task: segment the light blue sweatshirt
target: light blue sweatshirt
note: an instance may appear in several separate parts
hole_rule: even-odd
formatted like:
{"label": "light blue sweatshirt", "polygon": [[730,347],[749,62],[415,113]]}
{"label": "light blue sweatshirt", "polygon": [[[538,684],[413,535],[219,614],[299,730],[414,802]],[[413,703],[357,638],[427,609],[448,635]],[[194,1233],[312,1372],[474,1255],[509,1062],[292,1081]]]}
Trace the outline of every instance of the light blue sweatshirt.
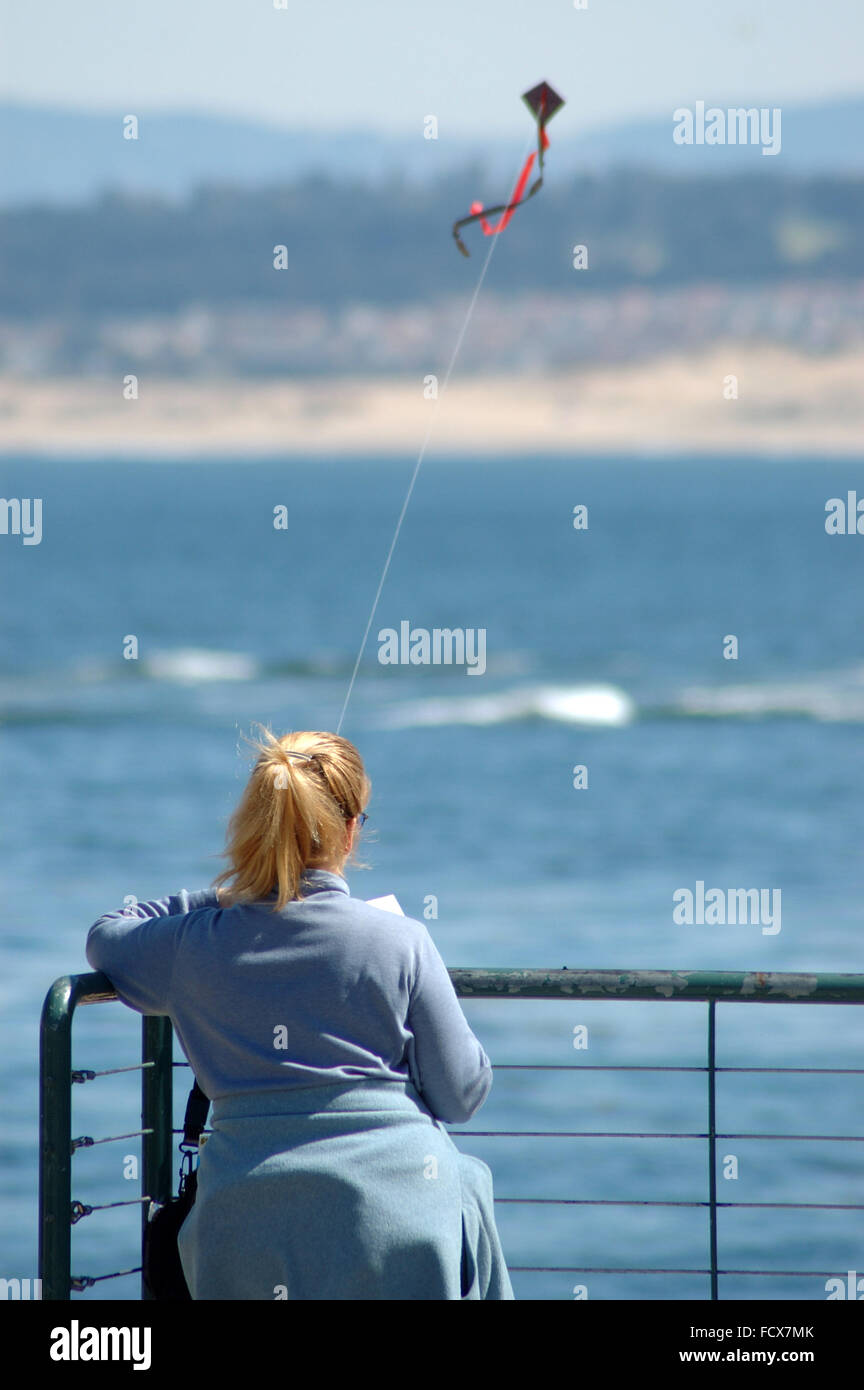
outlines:
{"label": "light blue sweatshirt", "polygon": [[484,1102],[492,1084],[492,1064],[468,1024],[443,961],[424,925],[353,898],[344,877],[316,868],[303,874],[303,898],[274,913],[275,891],[267,902],[219,908],[215,890],[179,894],[103,915],[90,929],[85,947],[88,963],[108,976],[122,1001],[144,1015],[169,1015],[184,1053],[206,1095],[212,1100],[261,1091],[376,1079],[413,1082],[434,1117],[452,1124],[468,1121]]}

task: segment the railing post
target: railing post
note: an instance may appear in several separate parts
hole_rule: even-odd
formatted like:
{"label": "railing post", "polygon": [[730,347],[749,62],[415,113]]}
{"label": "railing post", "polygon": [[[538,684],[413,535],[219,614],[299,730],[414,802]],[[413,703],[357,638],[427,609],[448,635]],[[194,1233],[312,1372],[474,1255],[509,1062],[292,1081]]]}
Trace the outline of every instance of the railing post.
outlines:
{"label": "railing post", "polygon": [[68,1301],[70,1297],[71,1229],[71,1066],[72,979],[67,976],[56,980],[44,1001],[40,1029],[40,1128],[38,1268],[43,1300]]}
{"label": "railing post", "polygon": [[40,1116],[38,1269],[43,1300],[69,1301],[71,1292],[71,1172],[72,1150],[71,1120],[72,1054],[72,1021],[77,1005],[117,999],[113,986],[101,971],[58,978],[49,990],[43,1006],[40,1027]]}
{"label": "railing post", "polygon": [[[170,1197],[172,1190],[173,1092],[173,1030],[169,1017],[145,1016],[142,1020],[142,1155],[141,1196],[162,1203]],[[142,1269],[144,1235],[146,1230],[149,1200],[142,1201]],[[142,1272],[141,1297],[147,1299]]]}
{"label": "railing post", "polygon": [[710,1000],[708,1007],[708,1130],[709,1166],[709,1209],[711,1301],[718,1301],[717,1210],[717,1165],[716,1142],[716,1067],[715,1000]]}

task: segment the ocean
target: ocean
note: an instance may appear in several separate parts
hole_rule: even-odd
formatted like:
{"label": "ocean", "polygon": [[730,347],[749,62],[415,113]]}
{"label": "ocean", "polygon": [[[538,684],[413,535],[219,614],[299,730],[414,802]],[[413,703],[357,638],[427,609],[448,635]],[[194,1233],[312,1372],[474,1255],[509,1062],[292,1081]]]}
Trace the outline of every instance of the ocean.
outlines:
{"label": "ocean", "polygon": [[[794,458],[437,458],[431,450],[418,476],[341,730],[359,745],[374,785],[362,847],[368,869],[349,869],[351,891],[366,898],[394,892],[407,914],[425,921],[448,966],[860,971],[864,875],[864,536],[825,534],[826,502],[864,488],[863,462]],[[43,500],[40,544],[1,534],[0,763],[2,770],[2,1277],[36,1275],[39,1009],[55,977],[88,970],[83,947],[90,923],[124,901],[205,887],[222,867],[225,824],[249,773],[242,737],[258,720],[277,729],[335,729],[415,460],[101,461],[5,460],[3,495]],[[497,1068],[490,1099],[453,1139],[493,1168],[500,1235],[519,1300],[707,1298],[705,1274],[708,1259],[708,1212],[707,1199],[707,1148],[703,1138],[530,1137],[526,1131],[704,1134],[708,1120],[704,1072],[585,1071],[584,1067],[704,1067],[707,1004],[517,1000],[464,1000],[465,1013]],[[805,1070],[720,1074],[718,1199],[718,1217],[722,1271],[812,1271],[807,1275],[722,1274],[721,1298],[825,1300],[825,1280],[863,1267],[864,1206],[864,1010],[848,1006],[731,1004],[717,1006],[718,1065]],[[140,1220],[132,1138],[77,1152],[72,1196],[87,1204],[125,1202],[80,1220],[73,1230],[73,1272],[93,1276],[135,1267]],[[75,1067],[133,1067],[140,1053],[140,1017],[118,1003],[81,1010],[75,1026]],[[139,1073],[129,1070],[75,1088],[75,1135],[132,1134],[139,1124]],[[772,926],[675,921],[675,893],[708,889],[771,889],[783,906]],[[482,631],[486,666],[381,663],[379,632]],[[128,1275],[74,1297],[136,1299],[138,1277]],[[176,1073],[177,1124],[189,1073]],[[587,528],[573,528],[576,506],[587,507]],[[845,1077],[805,1069],[857,1068]]]}

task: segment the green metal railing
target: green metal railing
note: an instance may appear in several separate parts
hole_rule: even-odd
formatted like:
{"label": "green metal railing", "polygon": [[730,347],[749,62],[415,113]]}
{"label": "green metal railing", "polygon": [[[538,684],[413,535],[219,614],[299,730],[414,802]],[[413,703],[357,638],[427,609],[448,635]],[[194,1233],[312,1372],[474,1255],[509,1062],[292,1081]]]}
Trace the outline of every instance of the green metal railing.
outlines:
{"label": "green metal railing", "polygon": [[[140,1267],[92,1276],[71,1275],[71,1230],[78,1220],[102,1209],[141,1204],[142,1240],[150,1201],[164,1202],[173,1191],[173,1040],[169,1018],[142,1017],[142,1062],[136,1066],[95,1071],[72,1070],[72,1024],[77,1006],[111,1001],[117,997],[108,978],[99,972],[63,977],[55,982],[45,1000],[41,1021],[40,1064],[39,1269],[43,1300],[60,1300],[102,1281],[140,1272]],[[822,1139],[864,1143],[864,1135],[719,1135],[716,1128],[716,1079],[718,1072],[789,1073],[863,1075],[860,1068],[716,1067],[716,1004],[726,1002],[864,1005],[864,974],[795,974],[744,972],[565,970],[553,971],[516,969],[454,969],[449,972],[458,996],[473,999],[633,1000],[707,1002],[707,1055],[704,1067],[680,1067],[575,1064],[565,1070],[705,1072],[707,1079],[707,1127],[702,1133],[651,1135],[577,1131],[531,1132],[530,1138],[682,1138],[706,1140],[708,1173],[707,1199],[677,1202],[541,1199],[562,1205],[618,1205],[705,1207],[708,1213],[708,1268],[680,1270],[579,1267],[542,1267],[543,1271],[565,1273],[706,1275],[710,1278],[710,1299],[717,1300],[720,1274],[749,1275],[830,1276],[832,1271],[720,1270],[718,1262],[717,1215],[719,1208],[818,1208],[863,1211],[864,1205],[827,1203],[761,1203],[717,1202],[717,1140],[733,1138]],[[142,1081],[141,1130],[99,1139],[72,1137],[72,1086],[106,1075],[140,1069]],[[78,1149],[134,1137],[142,1138],[141,1197],[129,1200],[89,1206],[72,1200],[72,1158]],[[501,1137],[513,1131],[458,1131],[463,1136]],[[495,1070],[547,1070],[534,1066],[496,1066]],[[541,1266],[510,1266],[511,1272],[540,1272]],[[496,1203],[540,1201],[528,1198],[496,1198]]]}

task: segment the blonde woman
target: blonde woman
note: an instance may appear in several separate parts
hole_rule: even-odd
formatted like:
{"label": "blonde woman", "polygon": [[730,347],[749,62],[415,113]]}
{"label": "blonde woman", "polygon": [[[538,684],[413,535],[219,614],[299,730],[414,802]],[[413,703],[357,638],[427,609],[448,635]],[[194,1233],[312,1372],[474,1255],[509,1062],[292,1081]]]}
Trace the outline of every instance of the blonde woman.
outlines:
{"label": "blonde woman", "polygon": [[359,753],[348,740],[327,732],[295,732],[279,739],[264,728],[250,780],[229,825],[226,868],[209,891],[179,894],[102,916],[88,932],[88,963],[108,975],[123,1002],[145,1015],[168,1015],[200,1086],[212,1102],[212,1132],[200,1153],[197,1198],[177,1242],[192,1299],[395,1300],[514,1299],[494,1220],[492,1176],[485,1162],[457,1151],[443,1124],[468,1121],[484,1102],[492,1084],[492,1065],[465,1018],[443,962],[424,924],[352,898],[344,875],[372,790]]}

